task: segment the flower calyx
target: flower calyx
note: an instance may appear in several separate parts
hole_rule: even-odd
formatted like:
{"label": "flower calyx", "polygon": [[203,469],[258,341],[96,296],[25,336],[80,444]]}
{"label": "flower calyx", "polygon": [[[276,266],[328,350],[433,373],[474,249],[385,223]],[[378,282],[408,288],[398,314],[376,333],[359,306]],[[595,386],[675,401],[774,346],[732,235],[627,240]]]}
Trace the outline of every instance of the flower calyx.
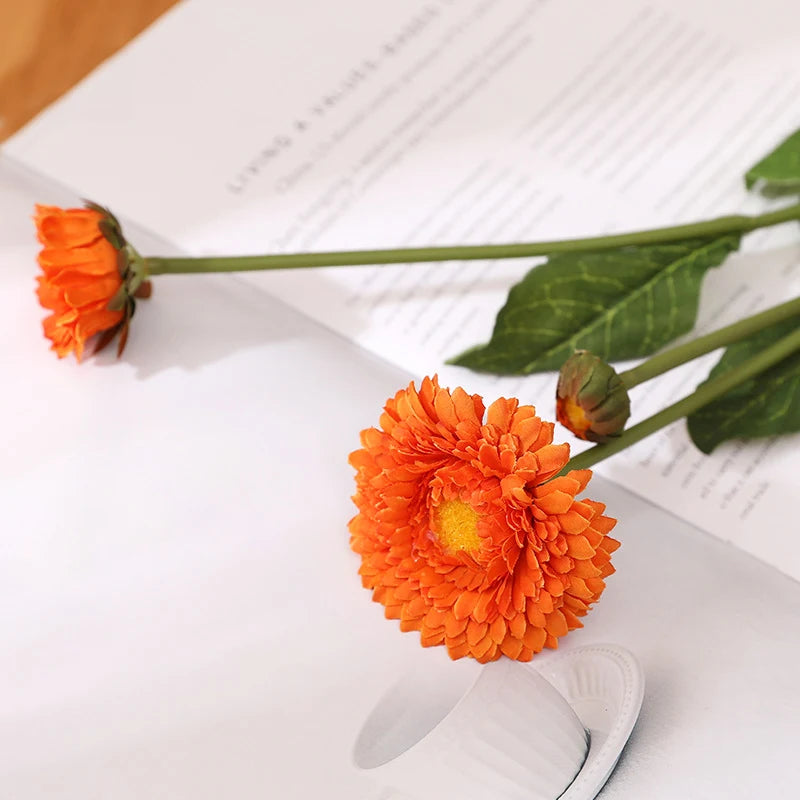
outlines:
{"label": "flower calyx", "polygon": [[100,335],[94,353],[100,352],[119,334],[117,356],[121,356],[127,342],[130,323],[136,308],[136,299],[146,299],[152,295],[152,284],[148,277],[146,261],[125,238],[120,223],[114,214],[108,209],[90,201],[84,200],[85,207],[101,215],[98,224],[99,231],[116,252],[116,263],[121,282],[118,289],[108,302],[107,310],[122,312],[122,318],[116,326],[105,331]]}

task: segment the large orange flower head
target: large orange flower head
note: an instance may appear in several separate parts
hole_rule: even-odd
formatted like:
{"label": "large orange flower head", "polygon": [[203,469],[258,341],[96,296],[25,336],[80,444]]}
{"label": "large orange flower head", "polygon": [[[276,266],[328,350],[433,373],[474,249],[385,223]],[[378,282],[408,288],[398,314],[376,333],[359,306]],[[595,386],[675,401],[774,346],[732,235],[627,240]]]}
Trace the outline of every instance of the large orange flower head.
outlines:
{"label": "large orange flower head", "polygon": [[98,349],[111,341],[117,333],[121,333],[118,353],[124,348],[130,319],[135,308],[134,296],[149,296],[149,288],[141,258],[124,240],[119,224],[113,215],[101,207],[88,203],[86,208],[66,209],[50,206],[37,205],[34,219],[39,240],[44,247],[37,258],[43,273],[38,277],[37,295],[42,306],[52,312],[43,322],[45,336],[51,340],[52,348],[61,358],[73,352],[80,362],[87,341],[99,333]]}
{"label": "large orange flower head", "polygon": [[552,443],[553,424],[540,420],[532,406],[520,406],[517,400],[501,398],[486,408],[479,396],[440,387],[436,378],[424,378],[418,391],[413,384],[388,401],[379,426],[361,432],[362,448],[349,456],[356,473],[358,514],[350,521],[351,547],[360,554],[362,583],[384,607],[387,618],[399,619],[402,631],[420,631],[423,647],[444,644],[453,659],[469,655],[484,663],[505,655],[525,662],[546,646],[556,648],[558,638],[582,624],[579,619],[600,596],[613,569],[609,556],[620,544],[608,535],[616,521],[603,515],[604,504],[576,497],[587,485],[592,472],[580,469],[554,478],[569,460],[569,445]]}

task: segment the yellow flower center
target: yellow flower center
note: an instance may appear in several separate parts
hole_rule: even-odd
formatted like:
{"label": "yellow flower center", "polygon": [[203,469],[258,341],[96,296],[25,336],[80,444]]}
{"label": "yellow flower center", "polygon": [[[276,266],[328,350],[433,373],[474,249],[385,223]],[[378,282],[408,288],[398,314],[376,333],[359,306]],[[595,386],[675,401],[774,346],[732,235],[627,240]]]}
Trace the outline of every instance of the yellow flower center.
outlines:
{"label": "yellow flower center", "polygon": [[449,500],[440,504],[434,511],[435,534],[439,542],[446,551],[466,551],[472,554],[481,548],[482,540],[477,531],[477,523],[480,515],[468,504],[460,500]]}
{"label": "yellow flower center", "polygon": [[573,433],[580,434],[584,433],[591,428],[591,421],[587,416],[583,408],[571,398],[569,397],[563,399],[562,412],[570,424],[566,425]]}

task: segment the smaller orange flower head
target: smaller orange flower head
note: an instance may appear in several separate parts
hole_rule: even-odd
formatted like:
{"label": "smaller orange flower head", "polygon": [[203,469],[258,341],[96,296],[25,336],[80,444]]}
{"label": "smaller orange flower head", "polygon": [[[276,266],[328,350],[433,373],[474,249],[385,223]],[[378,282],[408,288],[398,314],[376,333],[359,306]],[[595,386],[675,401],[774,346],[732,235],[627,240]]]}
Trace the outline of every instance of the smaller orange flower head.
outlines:
{"label": "smaller orange flower head", "polygon": [[361,557],[361,581],[385,607],[385,616],[399,620],[402,631],[420,631],[422,646],[445,645],[452,659],[470,656],[483,663],[503,656],[526,661],[546,646],[556,648],[559,637],[582,625],[579,619],[600,596],[613,569],[609,558],[619,543],[608,535],[616,521],[603,515],[604,505],[590,500],[577,500],[592,475],[587,469],[556,477],[569,458],[569,445],[552,443],[553,424],[541,421],[532,406],[520,406],[517,400],[501,398],[486,408],[479,396],[441,388],[435,378],[424,378],[418,391],[413,384],[388,401],[379,426],[361,432],[362,448],[349,456],[356,473],[358,514],[350,521],[351,546]]}
{"label": "smaller orange flower head", "polygon": [[123,284],[118,265],[118,251],[105,237],[98,226],[104,214],[92,208],[66,210],[55,207],[38,205],[34,216],[39,240],[43,246],[37,259],[43,273],[38,278],[37,295],[42,306],[52,312],[43,322],[45,336],[51,340],[52,348],[61,358],[73,352],[80,362],[86,342],[95,335],[115,328],[122,323],[125,315],[124,310],[109,310],[108,305]]}

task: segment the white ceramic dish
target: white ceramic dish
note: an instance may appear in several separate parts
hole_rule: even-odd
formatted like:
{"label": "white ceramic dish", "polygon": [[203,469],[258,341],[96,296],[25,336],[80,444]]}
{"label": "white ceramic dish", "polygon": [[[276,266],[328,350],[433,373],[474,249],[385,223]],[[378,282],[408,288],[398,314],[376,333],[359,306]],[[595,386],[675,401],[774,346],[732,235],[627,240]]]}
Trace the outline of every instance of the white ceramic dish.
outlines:
{"label": "white ceramic dish", "polygon": [[505,659],[487,665],[476,675],[471,663],[449,664],[446,676],[423,673],[407,675],[380,700],[364,724],[356,742],[353,761],[380,783],[414,798],[456,798],[470,800],[554,800],[569,786],[586,760],[590,740],[584,725],[564,698],[543,675],[521,664]]}
{"label": "white ceramic dish", "polygon": [[538,669],[564,696],[590,734],[590,746],[586,760],[577,776],[561,796],[559,800],[593,800],[605,784],[614,768],[637,720],[643,700],[645,683],[643,670],[633,654],[618,645],[605,644],[582,647],[555,657]]}
{"label": "white ceramic dish", "polygon": [[354,750],[354,762],[388,790],[382,797],[430,800],[453,796],[465,800],[592,800],[608,779],[634,726],[643,698],[644,681],[641,668],[632,654],[617,645],[593,645],[553,657],[538,667],[505,660],[486,665],[475,679],[473,671],[456,662],[449,671],[447,682],[424,673],[408,676],[380,701],[361,728]]}

